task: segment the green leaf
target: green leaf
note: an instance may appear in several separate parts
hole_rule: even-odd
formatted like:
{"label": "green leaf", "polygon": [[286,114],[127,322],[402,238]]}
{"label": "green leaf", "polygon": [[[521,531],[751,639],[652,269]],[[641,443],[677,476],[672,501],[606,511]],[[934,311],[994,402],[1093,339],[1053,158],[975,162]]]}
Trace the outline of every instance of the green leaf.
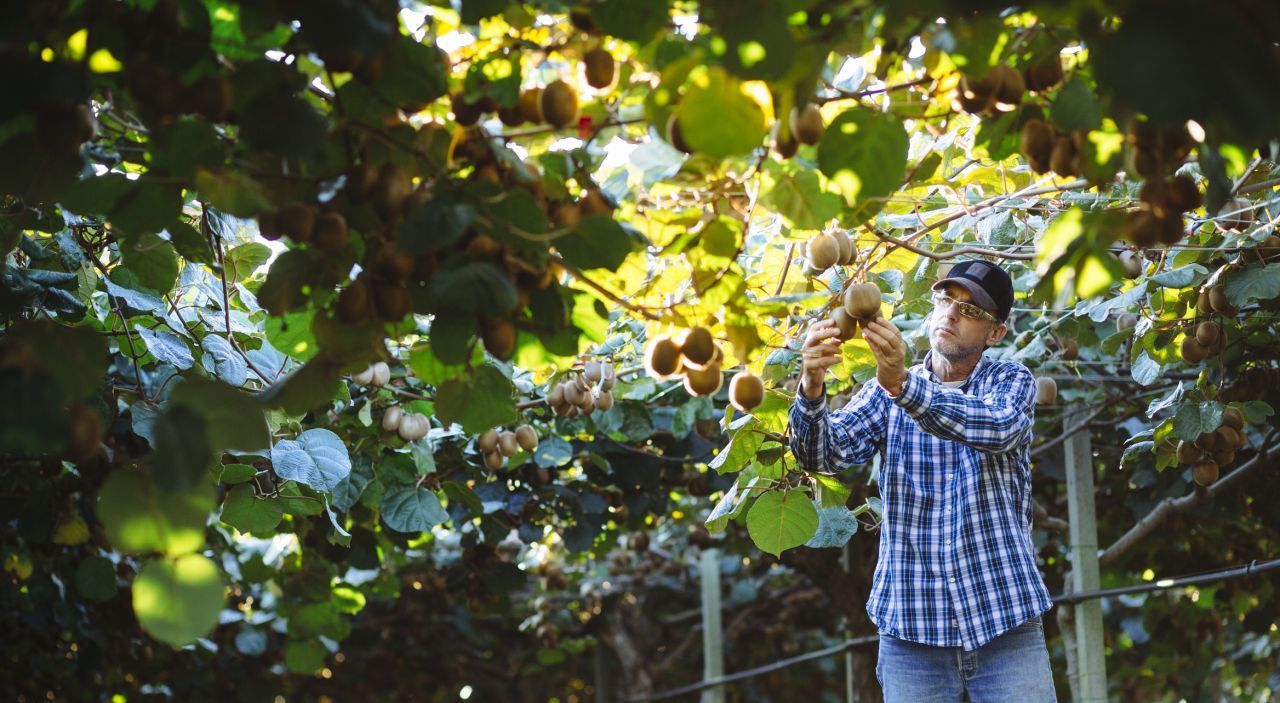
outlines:
{"label": "green leaf", "polygon": [[110,212],[110,220],[113,226],[125,234],[129,241],[144,234],[153,234],[159,232],[181,216],[183,202],[180,189],[176,186],[155,182],[145,177],[133,182],[133,187],[121,195]]}
{"label": "green leaf", "polygon": [[474,316],[497,317],[513,310],[517,303],[517,292],[509,276],[491,264],[482,262],[472,262],[453,268],[441,270],[431,279],[430,294],[435,310],[447,310],[452,314]]}
{"label": "green leaf", "polygon": [[213,263],[213,256],[208,242],[203,235],[192,226],[184,221],[178,221],[168,225],[166,229],[176,250],[181,257],[189,262],[202,263],[208,264]]}
{"label": "green leaf", "polygon": [[818,147],[818,163],[820,169],[838,189],[850,207],[857,207],[871,199],[887,196],[899,187],[904,180],[908,148],[908,136],[902,123],[896,117],[855,107],[842,113],[825,129]]}
{"label": "green leaf", "polygon": [[230,491],[221,511],[221,520],[242,532],[263,536],[270,535],[283,517],[283,507],[279,499],[274,497],[262,498],[257,497],[252,486],[242,483]]}
{"label": "green leaf", "polygon": [[271,449],[271,459],[277,474],[283,478],[296,481],[319,491],[332,491],[351,472],[352,464],[346,447],[338,435],[327,429],[315,428],[302,432],[296,440],[281,440]]}
{"label": "green leaf", "polygon": [[1266,422],[1268,418],[1274,414],[1273,408],[1267,403],[1263,401],[1249,401],[1240,406],[1249,424],[1260,424]]}
{"label": "green leaf", "polygon": [[397,245],[408,254],[418,255],[442,250],[456,243],[473,223],[476,212],[472,204],[457,201],[451,194],[441,194],[415,210],[402,220],[397,229]]}
{"label": "green leaf", "polygon": [[811,474],[818,486],[818,499],[819,507],[824,509],[845,505],[852,491],[852,487],[846,484],[835,477],[821,474]]}
{"label": "green leaf", "polygon": [[692,83],[678,109],[679,124],[685,141],[695,151],[713,158],[723,158],[745,155],[760,147],[767,130],[762,108],[743,91],[741,83],[722,68],[714,66],[704,72],[693,74]]}
{"label": "green leaf", "polygon": [[207,372],[216,375],[218,379],[233,387],[241,387],[248,380],[248,368],[245,359],[230,344],[225,337],[214,334],[208,334],[202,341],[204,352],[201,358],[202,366]]}
{"label": "green leaf", "polygon": [[190,348],[185,340],[178,336],[162,330],[152,330],[137,322],[135,328],[150,354],[162,362],[170,364],[180,370],[190,369],[194,363],[194,357]]}
{"label": "green leaf", "polygon": [[415,376],[430,385],[437,386],[448,380],[465,376],[467,372],[467,364],[444,364],[434,353],[430,343],[420,343],[411,348],[408,361],[408,365]]}
{"label": "green leaf", "polygon": [[77,568],[75,576],[75,585],[77,593],[87,600],[95,602],[104,602],[110,600],[118,590],[117,577],[114,563],[108,558],[94,554],[82,560]]}
{"label": "green leaf", "polygon": [[358,454],[353,461],[353,466],[346,478],[339,482],[333,491],[332,502],[333,507],[340,511],[347,511],[358,502],[365,489],[374,477],[371,458],[364,454]]}
{"label": "green leaf", "polygon": [[280,408],[289,414],[299,416],[318,408],[330,405],[338,394],[344,391],[340,379],[341,366],[321,357],[316,357],[260,393],[256,398],[268,407]]}
{"label": "green leaf", "polygon": [[114,548],[126,554],[141,554],[160,552],[171,555],[188,554],[201,548],[205,542],[204,531],[206,522],[215,505],[212,486],[199,485],[185,492],[163,492],[145,475],[134,471],[116,470],[105,481],[98,495],[97,516]]}
{"label": "green leaf", "polygon": [[290,672],[298,674],[314,674],[322,667],[329,652],[322,642],[314,638],[301,641],[291,640],[285,645],[284,655],[286,665]]}
{"label": "green leaf", "polygon": [[734,433],[727,446],[721,450],[707,466],[721,474],[732,473],[742,470],[754,458],[766,436],[759,430],[757,421],[753,418],[748,424],[740,428]]}
{"label": "green leaf", "polygon": [[708,530],[713,533],[723,532],[729,521],[737,518],[750,501],[752,495],[749,490],[760,480],[752,476],[744,489],[739,485],[747,474],[743,474],[739,479],[721,498],[704,523]]}
{"label": "green leaf", "polygon": [[1161,365],[1149,356],[1144,349],[1134,361],[1131,368],[1131,374],[1136,382],[1144,386],[1148,386],[1155,382],[1160,376],[1162,369]]}
{"label": "green leaf", "polygon": [[573,231],[555,241],[556,248],[566,261],[577,268],[585,270],[600,268],[616,271],[631,251],[631,243],[625,231],[610,215],[597,214],[584,217]]}
{"label": "green leaf", "polygon": [[144,564],[133,584],[133,606],[140,625],[153,637],[176,647],[188,644],[212,631],[225,602],[222,574],[214,561],[202,555],[191,554],[172,559],[151,559]]}
{"label": "green leaf", "polygon": [[239,484],[244,483],[250,480],[257,474],[257,470],[252,466],[236,463],[238,464],[231,464],[223,465],[219,471],[219,482],[226,484]]}
{"label": "green leaf", "polygon": [[805,169],[791,174],[782,174],[778,176],[773,185],[764,195],[762,200],[763,204],[789,220],[794,228],[821,230],[827,222],[839,215],[841,204],[841,198],[833,193],[822,191],[819,174],[813,170]]}
{"label": "green leaf", "polygon": [[844,506],[836,506],[823,508],[818,511],[819,524],[812,538],[805,545],[812,548],[842,548],[857,531],[858,525],[856,514]]}
{"label": "green leaf", "polygon": [[482,20],[500,13],[506,6],[506,0],[462,0],[460,15],[461,23],[469,25],[478,25]]}
{"label": "green leaf", "polygon": [[233,247],[225,253],[224,264],[229,280],[239,282],[248,278],[254,274],[256,270],[271,258],[272,252],[270,248],[260,242],[249,242]]}
{"label": "green leaf", "polygon": [[1191,264],[1150,276],[1149,280],[1163,287],[1179,289],[1197,285],[1208,275],[1208,270],[1198,264]]}
{"label": "green leaf", "polygon": [[1225,279],[1225,292],[1228,299],[1233,305],[1239,307],[1254,299],[1267,300],[1280,296],[1280,262],[1263,266],[1253,266],[1226,274]]}
{"label": "green leaf", "polygon": [[195,411],[204,418],[208,439],[214,451],[229,450],[254,451],[266,448],[269,444],[267,424],[262,408],[250,395],[228,385],[211,380],[198,378],[187,378],[175,387],[170,396],[170,404],[185,406]]}
{"label": "green leaf", "polygon": [[48,371],[55,382],[58,392],[66,399],[78,399],[95,392],[104,382],[107,370],[108,353],[104,337],[88,327],[72,327],[46,320],[16,322],[2,335],[6,348],[16,351],[20,358],[29,358]]}
{"label": "green leaf", "polygon": [[448,517],[438,497],[434,492],[422,487],[404,486],[391,491],[384,496],[380,508],[382,519],[387,526],[399,532],[414,533],[428,530],[447,521]]}
{"label": "green leaf", "polygon": [[778,556],[785,550],[805,544],[815,535],[819,524],[818,512],[807,495],[799,491],[769,491],[760,496],[747,514],[747,527],[753,543],[764,552]]}
{"label": "green leaf", "polygon": [[1058,94],[1050,109],[1050,118],[1060,131],[1093,130],[1101,127],[1100,111],[1097,99],[1087,80],[1081,77],[1076,77],[1067,83]]}
{"label": "green leaf", "polygon": [[668,6],[663,3],[637,2],[621,2],[616,1],[596,4],[591,7],[591,17],[602,31],[611,36],[644,44],[653,38],[655,34],[666,26],[670,19]]}
{"label": "green leaf", "polygon": [[272,204],[263,186],[244,172],[237,170],[213,171],[197,167],[195,174],[194,185],[204,199],[219,210],[238,217],[251,217],[272,209]]}
{"label": "green leaf", "polygon": [[134,236],[120,243],[121,255],[124,265],[130,269],[144,286],[162,294],[167,293],[171,290],[178,274],[178,255],[172,244],[153,233],[149,232]]}
{"label": "green leaf", "polygon": [[1213,401],[1207,401],[1196,404],[1188,403],[1181,406],[1173,419],[1173,433],[1176,438],[1188,441],[1194,441],[1202,434],[1215,431],[1222,423],[1223,407],[1220,403]]}
{"label": "green leaf", "polygon": [[511,382],[496,367],[487,364],[477,368],[469,380],[455,379],[447,381],[439,387],[436,398],[436,409],[439,419],[445,423],[459,422],[466,432],[475,434],[516,421],[518,416],[513,398],[513,388]]}

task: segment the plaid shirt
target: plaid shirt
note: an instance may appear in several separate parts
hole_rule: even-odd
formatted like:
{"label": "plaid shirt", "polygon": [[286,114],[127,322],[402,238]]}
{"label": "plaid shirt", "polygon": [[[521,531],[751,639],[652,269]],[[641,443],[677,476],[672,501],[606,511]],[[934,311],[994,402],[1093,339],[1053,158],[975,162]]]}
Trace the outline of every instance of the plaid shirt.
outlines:
{"label": "plaid shirt", "polygon": [[790,413],[793,451],[802,466],[836,471],[868,462],[877,452],[882,452],[879,481],[883,508],[878,560],[866,612],[882,633],[912,642],[973,650],[1052,606],[1037,565],[1031,534],[1032,509],[1029,447],[1033,422],[1035,380],[1022,364],[983,357],[960,388],[946,388],[930,370],[926,360],[910,369],[900,396],[892,397],[877,384],[869,381],[845,408],[827,413],[825,398],[812,402],[799,393]]}

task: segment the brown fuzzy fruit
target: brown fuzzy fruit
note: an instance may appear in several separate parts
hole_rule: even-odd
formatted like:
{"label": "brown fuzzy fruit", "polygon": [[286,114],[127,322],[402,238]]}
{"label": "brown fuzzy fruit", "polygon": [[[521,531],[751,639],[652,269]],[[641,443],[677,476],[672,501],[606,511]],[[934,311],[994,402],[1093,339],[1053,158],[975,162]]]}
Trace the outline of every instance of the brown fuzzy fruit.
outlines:
{"label": "brown fuzzy fruit", "polygon": [[598,187],[591,187],[585,190],[579,201],[579,207],[583,215],[601,214],[612,215],[614,210],[614,206]]}
{"label": "brown fuzzy fruit", "polygon": [[845,307],[841,306],[834,309],[830,314],[830,318],[836,325],[839,332],[838,339],[844,343],[857,336],[858,330],[858,320],[848,313]]}
{"label": "brown fuzzy fruit", "polygon": [[1130,250],[1125,250],[1119,254],[1119,260],[1125,271],[1125,277],[1129,279],[1135,279],[1140,277],[1143,271],[1144,267],[1141,255],[1137,252]]}
{"label": "brown fuzzy fruit", "polygon": [[1224,425],[1232,428],[1239,432],[1243,430],[1245,419],[1243,412],[1239,409],[1233,406],[1228,406],[1223,409],[1222,421]]}
{"label": "brown fuzzy fruit", "polygon": [[1202,196],[1193,179],[1185,174],[1181,174],[1174,177],[1167,186],[1165,193],[1165,202],[1168,207],[1179,213],[1183,213],[1199,207],[1202,201]]}
{"label": "brown fuzzy fruit", "polygon": [[520,93],[517,104],[522,116],[523,120],[535,124],[541,124],[544,120],[541,104],[542,96],[544,89],[541,87],[535,87],[524,90]]}
{"label": "brown fuzzy fruit", "polygon": [[335,212],[322,214],[316,221],[313,239],[316,246],[322,250],[333,253],[341,251],[346,247],[349,241],[349,235],[347,223],[342,214]]}
{"label": "brown fuzzy fruit", "polygon": [[68,428],[64,448],[64,456],[73,462],[84,462],[94,457],[99,451],[103,429],[101,420],[97,412],[84,403],[74,402],[67,407]]}
{"label": "brown fuzzy fruit", "polygon": [[693,150],[684,139],[682,130],[677,117],[674,113],[669,118],[666,127],[666,140],[670,144],[677,150],[687,154],[693,153]]}
{"label": "brown fuzzy fruit", "polygon": [[538,446],[538,437],[534,428],[528,425],[520,425],[515,431],[515,435],[517,442],[521,448],[527,452],[534,452]]}
{"label": "brown fuzzy fruit", "polygon": [[1050,155],[1049,164],[1051,170],[1061,176],[1066,177],[1071,177],[1078,174],[1078,153],[1071,138],[1066,135],[1061,135],[1056,138]]}
{"label": "brown fuzzy fruit", "polygon": [[1243,198],[1233,198],[1225,203],[1218,213],[1217,222],[1222,229],[1243,231],[1253,223],[1255,217],[1252,203],[1248,200]]}
{"label": "brown fuzzy fruit", "polygon": [[377,253],[374,260],[373,271],[379,278],[394,282],[404,281],[412,275],[416,265],[414,257],[401,250],[393,245],[384,245]]}
{"label": "brown fuzzy fruit", "polygon": [[1204,321],[1197,326],[1195,332],[1195,337],[1198,342],[1207,349],[1212,349],[1216,347],[1220,340],[1222,331],[1220,326],[1216,322],[1210,321]]}
{"label": "brown fuzzy fruit", "polygon": [[1066,361],[1073,361],[1079,358],[1079,345],[1073,338],[1067,337],[1057,338],[1059,349],[1059,358]]}
{"label": "brown fuzzy fruit", "polygon": [[483,457],[485,465],[489,470],[497,471],[503,468],[506,463],[506,459],[501,452],[496,451],[484,452]]}
{"label": "brown fuzzy fruit", "polygon": [[1041,62],[1027,67],[1023,72],[1023,76],[1027,89],[1034,92],[1043,92],[1059,84],[1063,79],[1064,75],[1060,58],[1057,54]]}
{"label": "brown fuzzy fruit", "polygon": [[1124,331],[1133,329],[1137,326],[1138,320],[1138,316],[1133,313],[1123,313],[1117,317],[1116,324],[1117,331]]}
{"label": "brown fuzzy fruit", "polygon": [[1048,377],[1037,377],[1036,382],[1036,403],[1040,405],[1050,405],[1055,403],[1057,398],[1057,385],[1055,379]]}
{"label": "brown fuzzy fruit", "polygon": [[808,244],[807,251],[810,267],[818,271],[823,271],[837,263],[840,257],[840,246],[835,236],[831,233],[824,233],[814,237]]}
{"label": "brown fuzzy fruit", "polygon": [[703,327],[694,327],[688,331],[681,343],[680,351],[687,365],[696,368],[704,367],[715,358],[717,350],[714,340],[709,331]]}
{"label": "brown fuzzy fruit", "polygon": [[482,331],[482,340],[486,351],[495,357],[504,360],[510,359],[515,349],[517,338],[517,331],[513,323],[505,318],[499,318],[490,321],[485,324]]}
{"label": "brown fuzzy fruit", "polygon": [[608,411],[614,404],[614,397],[611,391],[606,390],[601,392],[595,400],[595,409],[599,411]]}
{"label": "brown fuzzy fruit", "polygon": [[412,189],[411,178],[397,165],[390,162],[379,167],[378,179],[371,192],[371,198],[376,209],[384,219],[389,219],[402,213],[404,200],[409,196]]}
{"label": "brown fuzzy fruit", "polygon": [[1239,312],[1238,308],[1231,304],[1226,295],[1225,288],[1221,285],[1214,285],[1209,292],[1209,301],[1214,311],[1219,314],[1226,316],[1234,316]]}
{"label": "brown fuzzy fruit", "polygon": [[854,265],[857,261],[858,251],[855,243],[852,237],[843,233],[834,233],[840,248],[840,257],[838,264],[846,266]]}
{"label": "brown fuzzy fruit", "polygon": [[791,159],[798,151],[799,143],[793,136],[789,135],[785,139],[780,136],[774,141],[774,149],[781,159]]}
{"label": "brown fuzzy fruit", "polygon": [[499,439],[499,432],[495,429],[490,429],[479,436],[476,441],[476,449],[482,453],[487,453],[495,451],[497,447]]}
{"label": "brown fuzzy fruit", "polygon": [[812,103],[808,103],[801,107],[793,107],[790,114],[790,132],[799,143],[810,145],[817,144],[821,139],[824,129],[823,120],[818,106]]}
{"label": "brown fuzzy fruit", "polygon": [[369,163],[365,162],[360,164],[353,165],[347,172],[344,187],[344,192],[353,203],[361,203],[369,197],[378,179],[378,168]]}
{"label": "brown fuzzy fruit", "polygon": [[1215,431],[1201,433],[1193,443],[1202,450],[1212,452],[1217,448],[1217,442],[1218,436]]}
{"label": "brown fuzzy fruit", "polygon": [[865,282],[851,285],[845,290],[844,301],[844,308],[851,316],[860,321],[867,321],[875,319],[880,313],[881,305],[881,294],[879,288],[873,283]]}
{"label": "brown fuzzy fruit", "polygon": [[1201,459],[1203,455],[1203,451],[1190,442],[1180,440],[1177,445],[1176,455],[1179,463],[1183,464],[1190,465]]}
{"label": "brown fuzzy fruit", "polygon": [[1182,359],[1185,363],[1193,365],[1201,363],[1208,357],[1209,351],[1197,340],[1195,336],[1188,336],[1183,339],[1180,348],[1180,354]]}
{"label": "brown fuzzy fruit", "polygon": [[997,108],[1006,112],[1020,104],[1026,91],[1026,85],[1021,73],[1009,66],[1001,64],[992,68],[986,78],[994,82],[994,97],[998,103]]}
{"label": "brown fuzzy fruit", "polygon": [[412,304],[410,295],[403,285],[396,283],[383,282],[373,285],[373,299],[379,318],[386,322],[398,322],[411,312]]}
{"label": "brown fuzzy fruit", "polygon": [[[1217,428],[1216,433],[1218,435],[1217,446],[1220,449],[1235,449],[1243,444],[1243,438],[1240,432],[1230,426],[1223,424]],[[1225,464],[1231,462],[1221,462]]]}
{"label": "brown fuzzy fruit", "polygon": [[546,122],[554,127],[565,127],[576,121],[579,109],[577,92],[571,85],[562,80],[557,80],[545,87],[541,99],[541,111]]}
{"label": "brown fuzzy fruit", "polygon": [[688,369],[684,382],[685,389],[692,395],[707,397],[714,395],[721,387],[723,380],[722,370],[719,364],[712,363],[701,369]]}
{"label": "brown fuzzy fruit", "polygon": [[278,240],[283,234],[279,228],[277,216],[275,212],[267,212],[259,213],[256,219],[260,235],[265,239],[272,241]]}
{"label": "brown fuzzy fruit", "polygon": [[524,116],[518,105],[499,108],[497,114],[500,120],[505,126],[512,127],[516,127],[522,125],[525,121]]}
{"label": "brown fuzzy fruit", "polygon": [[729,398],[732,405],[743,412],[748,412],[760,405],[764,397],[764,386],[760,378],[744,371],[736,374],[732,377],[729,387]]}
{"label": "brown fuzzy fruit", "polygon": [[645,354],[645,366],[648,374],[658,380],[666,379],[677,373],[681,366],[681,349],[669,336],[663,335],[651,340]]}
{"label": "brown fuzzy fruit", "polygon": [[336,312],[339,320],[345,324],[352,325],[364,324],[371,317],[369,286],[363,279],[356,279],[339,293],[336,305]]}
{"label": "brown fuzzy fruit", "polygon": [[515,433],[511,431],[504,431],[499,434],[498,443],[498,448],[502,455],[509,458],[517,453],[519,446],[517,437]]}
{"label": "brown fuzzy fruit", "polygon": [[295,242],[300,243],[310,241],[314,232],[316,220],[316,211],[311,205],[295,202],[291,202],[280,208],[276,215],[276,224],[279,230]]}
{"label": "brown fuzzy fruit", "polygon": [[1054,144],[1054,131],[1051,125],[1040,119],[1031,119],[1023,126],[1020,136],[1020,149],[1035,173],[1044,173],[1048,171]]}
{"label": "brown fuzzy fruit", "polygon": [[616,63],[614,58],[607,50],[598,47],[584,54],[582,62],[586,83],[596,89],[605,89],[613,83],[616,72]]}
{"label": "brown fuzzy fruit", "polygon": [[1215,461],[1208,459],[1195,462],[1192,466],[1192,473],[1194,482],[1201,486],[1209,486],[1217,481],[1220,473],[1218,464]]}

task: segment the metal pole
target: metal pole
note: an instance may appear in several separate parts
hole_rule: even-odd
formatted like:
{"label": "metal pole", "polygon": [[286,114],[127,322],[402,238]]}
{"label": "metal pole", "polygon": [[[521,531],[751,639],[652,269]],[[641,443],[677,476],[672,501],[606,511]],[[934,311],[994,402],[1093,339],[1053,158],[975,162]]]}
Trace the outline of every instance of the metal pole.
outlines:
{"label": "metal pole", "polygon": [[[700,563],[704,666],[704,680],[720,677],[724,672],[721,612],[721,593],[719,559],[719,549],[711,548],[702,551]],[[724,686],[716,686],[702,691],[701,703],[725,703]]]}
{"label": "metal pole", "polygon": [[[1096,590],[1100,585],[1094,487],[1094,470],[1090,432],[1084,429],[1066,440],[1065,451],[1072,566],[1072,590],[1077,593]],[[1092,600],[1075,605],[1075,615],[1079,692],[1082,703],[1107,703],[1107,688],[1101,602]],[[1082,407],[1063,417],[1064,430],[1078,423],[1085,413]]]}

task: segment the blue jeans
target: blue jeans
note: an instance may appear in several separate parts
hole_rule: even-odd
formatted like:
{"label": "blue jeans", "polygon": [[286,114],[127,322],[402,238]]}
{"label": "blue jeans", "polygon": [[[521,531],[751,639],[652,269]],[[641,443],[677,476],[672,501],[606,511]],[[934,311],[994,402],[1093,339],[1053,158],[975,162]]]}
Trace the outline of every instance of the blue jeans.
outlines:
{"label": "blue jeans", "polygon": [[1055,703],[1056,695],[1041,620],[1038,615],[969,653],[958,647],[938,647],[914,643],[881,634],[876,673],[884,691],[886,703],[955,703],[967,699],[975,703],[998,703],[1009,701],[1032,703]]}

